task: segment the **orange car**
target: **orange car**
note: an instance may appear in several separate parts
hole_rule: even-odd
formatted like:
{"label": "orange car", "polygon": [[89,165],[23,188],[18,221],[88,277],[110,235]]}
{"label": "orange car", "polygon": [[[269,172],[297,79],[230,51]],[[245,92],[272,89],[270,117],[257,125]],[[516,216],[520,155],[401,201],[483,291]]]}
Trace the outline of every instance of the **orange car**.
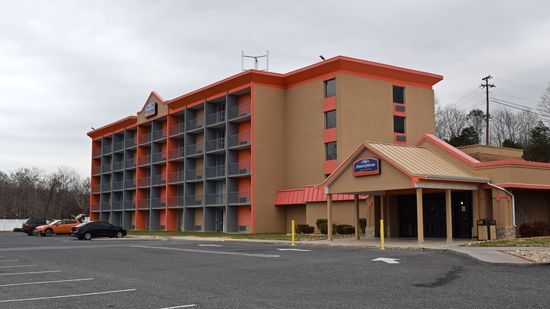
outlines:
{"label": "orange car", "polygon": [[73,227],[81,223],[77,220],[69,219],[64,219],[62,220],[56,220],[51,223],[46,225],[42,225],[35,228],[36,233],[42,236],[51,236],[54,234],[70,234]]}

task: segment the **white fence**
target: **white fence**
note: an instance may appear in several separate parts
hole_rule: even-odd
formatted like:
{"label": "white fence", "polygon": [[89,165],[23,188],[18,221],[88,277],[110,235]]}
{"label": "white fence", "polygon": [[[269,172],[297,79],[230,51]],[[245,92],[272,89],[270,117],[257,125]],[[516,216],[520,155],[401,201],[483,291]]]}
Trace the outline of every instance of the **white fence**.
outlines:
{"label": "white fence", "polygon": [[11,231],[15,228],[21,228],[23,223],[26,223],[24,222],[28,219],[0,219],[0,231]]}

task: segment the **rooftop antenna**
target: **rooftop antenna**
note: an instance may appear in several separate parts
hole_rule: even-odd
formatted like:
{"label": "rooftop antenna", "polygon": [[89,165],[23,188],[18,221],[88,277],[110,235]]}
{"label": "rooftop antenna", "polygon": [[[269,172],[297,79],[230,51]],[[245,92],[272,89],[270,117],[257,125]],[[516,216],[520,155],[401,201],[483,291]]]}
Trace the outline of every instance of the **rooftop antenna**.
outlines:
{"label": "rooftop antenna", "polygon": [[260,70],[259,67],[259,63],[258,59],[261,58],[266,58],[265,65],[265,69],[261,69],[264,71],[269,71],[269,52],[267,49],[265,55],[245,55],[244,51],[241,52],[241,67],[242,71],[245,71],[244,62],[244,58],[249,58],[254,59],[254,69],[256,70]]}

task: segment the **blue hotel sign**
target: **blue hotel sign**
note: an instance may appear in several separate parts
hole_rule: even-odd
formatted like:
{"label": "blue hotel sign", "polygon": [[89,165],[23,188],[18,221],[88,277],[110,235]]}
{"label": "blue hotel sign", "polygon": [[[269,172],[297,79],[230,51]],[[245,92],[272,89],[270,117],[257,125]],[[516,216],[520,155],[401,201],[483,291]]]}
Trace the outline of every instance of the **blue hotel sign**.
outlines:
{"label": "blue hotel sign", "polygon": [[357,177],[361,176],[378,175],[380,174],[380,162],[378,158],[361,158],[353,163],[353,175]]}
{"label": "blue hotel sign", "polygon": [[148,103],[144,106],[143,113],[146,118],[149,117],[156,115],[157,111],[157,106],[156,102],[152,102]]}

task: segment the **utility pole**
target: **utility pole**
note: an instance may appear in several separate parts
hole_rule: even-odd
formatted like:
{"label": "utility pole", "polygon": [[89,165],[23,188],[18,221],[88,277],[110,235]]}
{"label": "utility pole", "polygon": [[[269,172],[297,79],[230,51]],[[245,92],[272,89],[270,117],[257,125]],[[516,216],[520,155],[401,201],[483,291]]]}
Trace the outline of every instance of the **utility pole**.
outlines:
{"label": "utility pole", "polygon": [[486,145],[490,145],[490,139],[489,141],[490,136],[489,125],[490,116],[489,107],[489,88],[491,87],[495,87],[495,85],[493,84],[489,84],[489,79],[493,78],[489,75],[481,79],[486,82],[480,86],[486,88]]}

